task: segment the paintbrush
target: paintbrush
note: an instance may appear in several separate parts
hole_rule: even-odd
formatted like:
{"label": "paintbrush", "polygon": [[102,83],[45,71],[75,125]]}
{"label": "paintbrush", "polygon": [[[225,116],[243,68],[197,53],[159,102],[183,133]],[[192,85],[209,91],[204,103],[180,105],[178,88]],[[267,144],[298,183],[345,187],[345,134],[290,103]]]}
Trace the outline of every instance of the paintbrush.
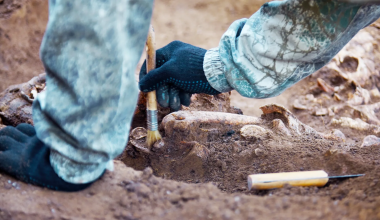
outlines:
{"label": "paintbrush", "polygon": [[[149,148],[156,142],[162,138],[158,130],[157,106],[156,91],[152,91],[152,92],[147,93],[147,122],[148,126],[147,137],[146,142]],[[147,60],[146,58],[147,73],[148,73],[156,67],[156,57],[155,38],[155,34],[152,25],[150,25],[147,41]]]}

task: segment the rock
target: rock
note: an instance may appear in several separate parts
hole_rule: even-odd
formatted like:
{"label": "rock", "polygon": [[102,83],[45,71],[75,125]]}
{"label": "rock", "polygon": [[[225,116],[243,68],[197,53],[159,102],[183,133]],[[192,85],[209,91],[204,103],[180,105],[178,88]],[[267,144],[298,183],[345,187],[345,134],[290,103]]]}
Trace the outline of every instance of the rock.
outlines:
{"label": "rock", "polygon": [[371,100],[371,96],[369,91],[360,87],[357,87],[355,93],[351,96],[347,102],[348,104],[353,105],[358,105],[369,104]]}
{"label": "rock", "polygon": [[307,110],[308,108],[307,106],[300,103],[299,99],[296,99],[293,104],[293,108],[297,109],[298,110]]}
{"label": "rock", "polygon": [[247,139],[253,139],[262,138],[266,138],[268,134],[268,131],[265,129],[259,126],[255,125],[246,125],[240,130],[241,136]]}
{"label": "rock", "polygon": [[323,108],[316,110],[315,115],[318,116],[324,116],[329,114],[329,110],[326,108]]}
{"label": "rock", "polygon": [[368,123],[373,124],[380,125],[380,121],[378,118],[376,113],[380,111],[380,102],[377,103],[365,105],[353,106],[349,106],[352,110],[353,108],[353,117],[355,118],[359,118]]}
{"label": "rock", "polygon": [[344,133],[337,129],[334,129],[328,133],[324,135],[324,138],[332,140],[335,140],[345,142],[346,140],[346,135],[345,137]]}
{"label": "rock", "polygon": [[373,135],[368,135],[370,136],[365,137],[361,146],[362,147],[380,146],[380,138],[377,137]]}
{"label": "rock", "polygon": [[142,177],[146,179],[148,179],[153,175],[153,171],[151,167],[148,167],[144,169],[143,172]]}
{"label": "rock", "polygon": [[371,99],[372,98],[378,98],[376,99],[380,98],[380,93],[378,89],[376,88],[372,90],[370,90]]}
{"label": "rock", "polygon": [[9,125],[16,126],[21,123],[26,123],[33,124],[32,113],[32,103],[24,97],[32,98],[32,91],[36,90],[40,93],[45,87],[45,74],[41,74],[33,78],[29,81],[25,83],[11,86],[7,88],[7,89],[0,93],[0,117],[5,125]]}
{"label": "rock", "polygon": [[317,81],[317,83],[320,89],[325,92],[329,93],[333,93],[334,92],[334,88],[330,86],[327,82],[320,78],[318,78]]}
{"label": "rock", "polygon": [[265,155],[265,151],[259,148],[256,148],[258,149],[254,149],[256,150],[254,151],[257,157],[258,156],[259,157]]}

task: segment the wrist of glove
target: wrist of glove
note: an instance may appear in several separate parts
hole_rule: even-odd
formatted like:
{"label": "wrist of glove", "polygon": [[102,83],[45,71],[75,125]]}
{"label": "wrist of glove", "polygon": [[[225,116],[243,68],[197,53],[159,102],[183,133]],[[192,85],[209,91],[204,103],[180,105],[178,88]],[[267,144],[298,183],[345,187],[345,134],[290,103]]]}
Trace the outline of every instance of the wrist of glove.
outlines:
{"label": "wrist of glove", "polygon": [[91,185],[91,183],[85,184],[73,184],[66,182],[57,175],[51,166],[49,157],[50,155],[50,148],[47,146],[37,138],[34,127],[28,124],[21,124],[16,127],[9,126],[1,130],[0,131],[0,171],[4,172],[24,182],[39,186],[45,187],[51,189],[61,191],[79,191]]}
{"label": "wrist of glove", "polygon": [[158,103],[163,107],[169,107],[173,110],[179,110],[181,105],[189,106],[191,95],[195,93],[203,93],[211,95],[221,94],[221,93],[210,86],[204,72],[203,65],[204,57],[207,51],[205,49],[199,48],[179,41],[175,41],[156,51],[156,69],[146,73],[146,63],[145,61],[140,71],[140,80],[139,84],[141,92],[148,92],[156,90],[157,98]]}

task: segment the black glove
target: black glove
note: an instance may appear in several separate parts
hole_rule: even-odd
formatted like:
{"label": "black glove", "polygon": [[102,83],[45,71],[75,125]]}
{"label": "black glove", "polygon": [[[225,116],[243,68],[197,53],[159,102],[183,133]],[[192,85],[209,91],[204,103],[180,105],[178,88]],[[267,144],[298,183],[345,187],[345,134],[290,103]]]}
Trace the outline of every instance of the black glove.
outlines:
{"label": "black glove", "polygon": [[221,94],[221,93],[210,86],[203,70],[203,62],[206,50],[178,41],[174,41],[166,46],[156,51],[156,69],[149,72],[149,74],[146,74],[146,61],[143,65],[140,71],[140,80],[139,84],[141,92],[148,92],[156,90],[157,98],[158,103],[163,107],[169,107],[173,110],[179,110],[181,105],[189,106],[192,93],[205,93],[211,95]]}
{"label": "black glove", "polygon": [[85,184],[73,184],[66,182],[57,175],[50,164],[49,156],[50,154],[50,148],[48,147],[37,138],[34,127],[28,124],[19,124],[16,128],[9,126],[1,130],[0,131],[0,171],[4,171],[10,175],[15,177],[24,182],[60,191],[76,191],[81,190],[91,185],[91,183]]}

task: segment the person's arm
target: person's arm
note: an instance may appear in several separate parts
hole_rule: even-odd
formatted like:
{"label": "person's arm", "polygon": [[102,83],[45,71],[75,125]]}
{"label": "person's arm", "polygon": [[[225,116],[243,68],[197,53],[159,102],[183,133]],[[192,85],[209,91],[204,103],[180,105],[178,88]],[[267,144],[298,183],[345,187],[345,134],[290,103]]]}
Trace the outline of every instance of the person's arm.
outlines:
{"label": "person's arm", "polygon": [[321,68],[326,64],[363,28],[369,25],[380,17],[380,5],[361,5],[349,3],[344,3],[332,0],[321,0],[307,1],[289,0],[280,2],[272,2],[264,4],[258,12],[248,19],[242,19],[234,22],[223,36],[218,47],[207,51],[204,62],[204,70],[207,78],[212,87],[221,92],[226,92],[236,89],[242,96],[254,98],[266,98],[276,96],[297,82]]}
{"label": "person's arm", "polygon": [[248,19],[242,19],[234,22],[222,37],[218,48],[207,50],[179,42],[173,42],[157,51],[157,68],[146,75],[144,65],[140,72],[140,89],[144,92],[156,90],[158,103],[165,108],[169,106],[174,110],[179,110],[181,105],[189,105],[191,94],[196,93],[204,93],[212,95],[233,90],[238,91],[242,96],[254,98],[266,98],[276,96],[297,82],[321,68],[326,64],[363,28],[369,25],[380,17],[380,5],[346,3],[333,0],[316,0],[310,1],[289,0],[280,2],[272,2],[264,4],[259,11],[254,14]]}

